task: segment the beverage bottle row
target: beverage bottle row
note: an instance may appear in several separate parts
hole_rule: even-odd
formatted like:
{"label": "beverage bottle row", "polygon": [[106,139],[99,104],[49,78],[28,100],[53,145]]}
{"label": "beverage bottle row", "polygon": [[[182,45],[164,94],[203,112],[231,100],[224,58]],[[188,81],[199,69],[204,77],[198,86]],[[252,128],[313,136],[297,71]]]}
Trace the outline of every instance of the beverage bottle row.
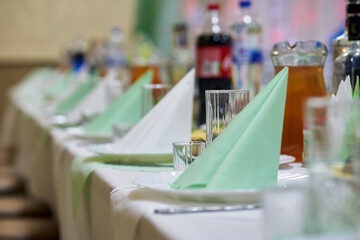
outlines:
{"label": "beverage bottle row", "polygon": [[248,0],[241,0],[239,3],[239,10],[231,24],[231,31],[228,31],[219,15],[220,7],[219,3],[208,3],[206,19],[201,33],[196,40],[196,75],[200,101],[199,120],[199,125],[204,124],[206,120],[205,111],[205,90],[211,90],[246,89],[250,90],[250,98],[254,97],[260,89],[262,74],[262,29],[261,25],[257,20],[251,9],[251,2]]}
{"label": "beverage bottle row", "polygon": [[360,12],[360,0],[346,0],[346,14],[345,29],[344,33],[333,41],[333,70],[332,93],[337,93],[338,86],[342,80],[349,76],[352,87],[354,89],[357,77],[360,75],[360,18],[359,14]]}

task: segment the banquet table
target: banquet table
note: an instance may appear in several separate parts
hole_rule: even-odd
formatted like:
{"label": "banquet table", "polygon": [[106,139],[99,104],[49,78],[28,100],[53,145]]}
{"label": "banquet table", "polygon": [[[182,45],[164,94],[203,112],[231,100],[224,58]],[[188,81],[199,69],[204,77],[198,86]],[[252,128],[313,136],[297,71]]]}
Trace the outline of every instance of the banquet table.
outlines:
{"label": "banquet table", "polygon": [[[50,205],[59,222],[62,239],[205,239],[263,239],[263,209],[226,212],[163,215],[154,213],[154,209],[175,206],[188,206],[205,205],[201,203],[176,200],[155,192],[150,189],[142,188],[132,182],[134,177],[154,173],[148,172],[123,170],[108,168],[97,168],[91,175],[91,184],[89,196],[81,195],[78,206],[74,210],[71,175],[73,160],[80,156],[90,156],[95,155],[87,149],[92,142],[76,138],[65,129],[57,129],[50,126],[45,116],[39,112],[24,98],[15,94],[11,94],[3,120],[1,144],[5,147],[16,147],[18,151],[16,168],[19,173],[26,177],[30,194],[35,197],[45,201]],[[297,163],[292,167],[299,167]],[[87,204],[90,204],[90,208],[86,208]]]}

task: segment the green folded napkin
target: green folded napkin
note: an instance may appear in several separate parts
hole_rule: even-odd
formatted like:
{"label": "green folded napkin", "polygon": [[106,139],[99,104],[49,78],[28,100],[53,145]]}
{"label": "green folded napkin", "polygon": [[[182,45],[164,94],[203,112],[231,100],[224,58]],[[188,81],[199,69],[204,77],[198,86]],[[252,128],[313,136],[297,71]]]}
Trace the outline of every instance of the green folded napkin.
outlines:
{"label": "green folded napkin", "polygon": [[123,94],[105,110],[102,114],[95,118],[87,124],[84,128],[84,132],[88,134],[103,135],[112,135],[112,125],[116,123],[136,124],[140,120],[142,116],[141,109],[141,89],[144,84],[149,84],[152,79],[152,72],[148,71],[137,81]]}
{"label": "green folded napkin", "polygon": [[353,93],[353,98],[356,99],[360,99],[360,90],[359,83],[360,85],[359,81],[360,82],[358,75],[357,77],[355,87]]}
{"label": "green folded napkin", "polygon": [[53,85],[46,91],[44,95],[44,99],[48,100],[52,100],[55,99],[68,88],[69,85],[75,80],[76,76],[75,74],[68,73],[59,77]]}
{"label": "green folded napkin", "polygon": [[[340,162],[345,163],[349,162],[353,156],[352,156],[355,150],[359,145],[360,144],[359,139],[360,139],[360,135],[358,130],[360,125],[360,111],[359,107],[360,103],[360,98],[358,95],[354,95],[352,104],[351,105],[349,110],[350,110],[348,118],[346,122],[345,123],[345,129],[343,137],[341,153],[340,154]],[[334,160],[337,161],[337,159]]]}
{"label": "green folded napkin", "polygon": [[84,194],[85,202],[87,211],[90,212],[90,201],[91,179],[91,175],[95,169],[100,168],[108,168],[117,169],[123,171],[146,172],[168,172],[172,171],[172,164],[160,164],[151,166],[129,165],[121,165],[111,164],[105,163],[109,161],[116,162],[113,158],[109,158],[105,156],[93,156],[91,157],[79,157],[75,158],[72,164],[71,172],[72,188],[72,192],[73,214],[75,215],[77,211],[78,206],[81,195]]}
{"label": "green folded napkin", "polygon": [[85,98],[87,94],[91,92],[91,91],[96,85],[98,78],[98,74],[99,73],[95,72],[90,75],[90,76],[87,80],[87,81],[81,84],[77,88],[70,96],[59,104],[56,108],[55,112],[58,114],[66,115],[71,112],[81,100]]}
{"label": "green folded napkin", "polygon": [[270,185],[275,185],[277,181],[284,114],[287,85],[288,68],[284,68],[281,72],[277,74],[257,96],[239,113],[225,129],[183,173],[171,186],[176,189],[195,189],[218,190],[253,189],[258,189]]}

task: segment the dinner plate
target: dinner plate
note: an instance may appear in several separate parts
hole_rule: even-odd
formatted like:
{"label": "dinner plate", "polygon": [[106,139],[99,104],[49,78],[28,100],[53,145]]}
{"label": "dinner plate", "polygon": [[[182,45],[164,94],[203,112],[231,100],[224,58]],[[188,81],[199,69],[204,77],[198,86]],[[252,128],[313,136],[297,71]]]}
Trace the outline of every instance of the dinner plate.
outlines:
{"label": "dinner plate", "polygon": [[281,165],[283,164],[287,164],[295,161],[296,159],[295,157],[288,155],[280,155],[280,156],[279,164]]}
{"label": "dinner plate", "polygon": [[113,143],[105,143],[103,144],[95,144],[88,146],[88,150],[90,151],[106,157],[109,158],[109,162],[115,163],[134,164],[151,164],[151,165],[155,164],[168,163],[172,162],[172,157],[173,159],[172,153],[148,154],[124,154],[116,152],[115,148]]}
{"label": "dinner plate", "polygon": [[110,135],[93,134],[89,134],[84,132],[82,127],[71,127],[66,129],[67,132],[74,137],[80,139],[87,141],[100,142],[111,142],[112,140],[112,136]]}
{"label": "dinner plate", "polygon": [[[181,200],[208,203],[244,204],[253,204],[259,202],[261,191],[259,190],[245,190],[223,191],[213,191],[197,189],[195,190],[177,190],[173,189],[168,185],[172,183],[180,176],[181,172],[161,172],[163,173],[145,175],[139,176],[133,179],[133,183],[134,183],[142,187],[150,189],[158,193],[163,194],[170,198]],[[305,168],[295,167],[294,168],[285,170],[279,170],[278,175],[278,186],[286,188],[286,187],[300,185],[306,182],[309,177]]]}

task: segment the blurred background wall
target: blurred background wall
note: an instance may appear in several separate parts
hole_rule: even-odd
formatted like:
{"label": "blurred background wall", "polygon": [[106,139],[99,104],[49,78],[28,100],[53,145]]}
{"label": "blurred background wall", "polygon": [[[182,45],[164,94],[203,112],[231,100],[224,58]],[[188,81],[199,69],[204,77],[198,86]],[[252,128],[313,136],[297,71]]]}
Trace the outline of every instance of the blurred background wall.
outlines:
{"label": "blurred background wall", "polygon": [[[112,27],[116,25],[121,27],[124,34],[125,44],[131,44],[131,36],[134,30],[141,30],[146,33],[164,56],[169,57],[172,45],[172,27],[175,22],[186,21],[191,27],[193,34],[192,38],[194,43],[195,35],[204,20],[206,5],[211,0],[75,0],[0,0],[0,115],[3,111],[4,97],[6,89],[20,79],[28,72],[35,67],[43,65],[56,65],[60,58],[61,49],[76,37],[80,35],[86,40],[97,38],[108,38]],[[287,40],[293,41],[303,39],[311,39],[323,41],[330,48],[330,38],[343,29],[345,8],[344,0],[253,0],[254,10],[262,20],[265,57],[265,75],[271,77],[273,71],[269,55],[272,46],[275,42]],[[222,12],[225,22],[230,23],[238,4],[238,0],[218,0],[222,6]],[[325,71],[325,75],[331,72]],[[325,68],[330,67],[328,63]]]}
{"label": "blurred background wall", "polygon": [[115,25],[122,27],[126,41],[134,27],[137,4],[136,0],[42,0],[0,0],[0,7],[0,115],[3,111],[5,97],[5,93],[8,88],[27,74],[32,68],[44,65],[56,65],[59,60],[61,48],[64,48],[65,44],[73,40],[76,36],[81,35],[84,39],[99,38],[107,38],[112,27]]}
{"label": "blurred background wall", "polygon": [[85,39],[94,38],[107,38],[111,29],[115,24],[122,28],[125,37],[129,37],[134,25],[137,1],[133,0],[59,0],[0,0],[0,60],[42,60],[56,61],[59,57],[59,51],[64,44],[70,41],[77,35],[82,35]]}

